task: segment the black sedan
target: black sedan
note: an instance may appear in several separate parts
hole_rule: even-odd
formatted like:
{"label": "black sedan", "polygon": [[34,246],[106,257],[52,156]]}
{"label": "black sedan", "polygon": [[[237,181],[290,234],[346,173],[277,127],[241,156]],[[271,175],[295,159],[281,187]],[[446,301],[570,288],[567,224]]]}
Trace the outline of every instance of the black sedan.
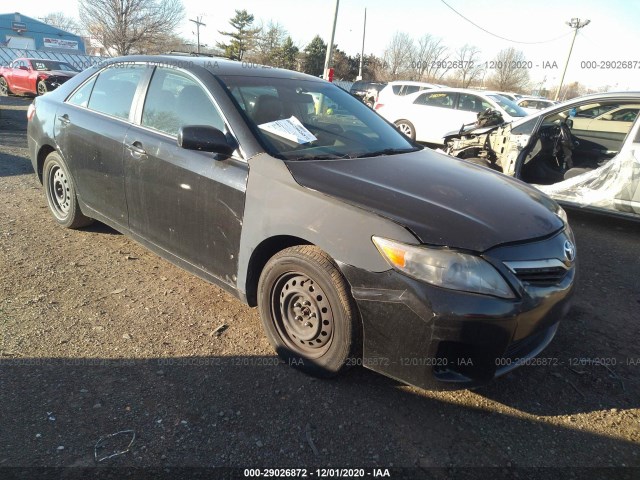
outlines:
{"label": "black sedan", "polygon": [[279,355],[297,368],[321,376],[334,375],[350,365],[362,365],[406,382],[426,388],[467,387],[485,383],[539,353],[551,340],[569,306],[576,270],[573,236],[559,205],[531,187],[478,166],[421,148],[345,91],[319,79],[294,72],[267,68],[247,68],[239,63],[215,59],[132,56],[87,69],[47,96],[37,98],[28,113],[29,151],[55,221],[67,228],[81,228],[96,219],[125,233],[168,260],[221,287],[248,304],[258,306],[267,336]]}

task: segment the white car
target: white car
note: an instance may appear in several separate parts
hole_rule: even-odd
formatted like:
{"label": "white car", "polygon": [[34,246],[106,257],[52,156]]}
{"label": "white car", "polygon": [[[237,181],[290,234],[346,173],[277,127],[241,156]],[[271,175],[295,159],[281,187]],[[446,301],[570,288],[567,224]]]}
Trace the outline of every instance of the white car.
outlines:
{"label": "white car", "polygon": [[524,110],[529,113],[535,113],[540,110],[550,107],[558,103],[554,101],[542,98],[534,97],[526,97],[518,100],[516,104]]}
{"label": "white car", "polygon": [[398,99],[417,92],[431,89],[442,88],[442,85],[415,81],[391,81],[379,92],[377,100],[374,105],[374,109],[378,109]]}
{"label": "white car", "polygon": [[512,121],[516,118],[525,117],[527,113],[511,101],[494,92],[481,92],[467,89],[441,88],[416,93],[408,95],[399,101],[387,104],[377,108],[377,112],[398,127],[400,131],[412,139],[422,142],[444,145],[444,134],[460,129],[463,124],[470,124],[476,121],[478,113],[482,112],[490,108],[498,111],[506,122]]}

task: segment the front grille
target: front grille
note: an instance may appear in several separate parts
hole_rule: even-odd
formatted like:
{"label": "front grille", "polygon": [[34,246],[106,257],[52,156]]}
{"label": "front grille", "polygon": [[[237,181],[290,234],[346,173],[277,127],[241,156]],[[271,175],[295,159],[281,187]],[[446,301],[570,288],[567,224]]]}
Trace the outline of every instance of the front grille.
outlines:
{"label": "front grille", "polygon": [[522,283],[529,285],[540,287],[546,287],[555,285],[559,283],[564,279],[568,272],[568,268],[564,263],[557,259],[541,259],[543,260],[521,261],[513,261],[505,262],[505,264]]}
{"label": "front grille", "polygon": [[567,270],[563,267],[543,267],[539,268],[525,268],[515,269],[515,274],[519,280],[525,283],[536,286],[552,286],[561,282],[567,274]]}

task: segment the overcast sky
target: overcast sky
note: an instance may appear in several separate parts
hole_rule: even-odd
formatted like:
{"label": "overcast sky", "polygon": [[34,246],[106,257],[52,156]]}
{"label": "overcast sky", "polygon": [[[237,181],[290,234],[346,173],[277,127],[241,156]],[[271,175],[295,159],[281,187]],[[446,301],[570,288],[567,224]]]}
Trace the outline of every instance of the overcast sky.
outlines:
{"label": "overcast sky", "polygon": [[[481,48],[483,61],[491,60],[501,49],[512,46],[521,50],[534,65],[529,74],[536,85],[546,80],[546,86],[558,84],[571,42],[572,30],[564,23],[574,17],[591,20],[590,24],[580,31],[576,40],[565,82],[577,81],[593,87],[607,85],[620,90],[640,90],[640,55],[636,46],[640,43],[640,2],[633,0],[520,0],[443,0],[462,15],[489,32],[474,26],[439,0],[341,0],[335,42],[338,46],[349,54],[357,54],[361,48],[364,11],[367,7],[367,24],[365,52],[381,55],[394,32],[403,30],[416,38],[427,33],[440,37],[453,50],[468,42]],[[276,21],[286,28],[296,43],[302,48],[318,33],[328,42],[335,0],[237,0],[230,2],[183,0],[186,16],[181,28],[182,36],[195,42],[195,27],[187,20],[201,15],[206,27],[201,27],[201,43],[212,45],[223,39],[217,31],[228,30],[228,21],[234,14],[234,9],[245,9],[255,15],[257,21]],[[37,17],[61,9],[49,0],[29,0],[20,4],[21,14]],[[612,68],[607,65],[599,65],[603,61],[636,61],[636,69]],[[77,17],[77,0],[66,0],[63,13]],[[585,61],[593,61],[596,68],[586,68]],[[544,69],[543,65],[552,65],[555,61],[557,68]],[[498,35],[514,42],[494,37]]]}

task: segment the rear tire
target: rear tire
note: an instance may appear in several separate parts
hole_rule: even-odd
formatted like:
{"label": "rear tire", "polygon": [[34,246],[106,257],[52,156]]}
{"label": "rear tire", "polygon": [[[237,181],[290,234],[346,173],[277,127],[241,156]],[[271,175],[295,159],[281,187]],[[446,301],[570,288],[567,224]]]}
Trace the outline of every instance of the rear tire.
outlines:
{"label": "rear tire", "polygon": [[324,251],[315,246],[305,245],[291,247],[281,251],[269,260],[261,273],[258,285],[258,308],[267,337],[279,356],[292,366],[312,375],[323,377],[335,376],[352,363],[348,360],[360,357],[360,324],[348,284],[333,261]]}
{"label": "rear tire", "polygon": [[407,120],[399,120],[394,123],[398,128],[399,131],[408,137],[415,142],[416,136],[415,128],[412,123]]}
{"label": "rear tire", "polygon": [[66,228],[75,229],[83,227],[93,223],[94,220],[84,215],[80,209],[76,194],[76,189],[73,180],[65,163],[61,156],[56,152],[52,152],[46,157],[43,167],[43,183],[45,194],[49,208],[56,222]]}

